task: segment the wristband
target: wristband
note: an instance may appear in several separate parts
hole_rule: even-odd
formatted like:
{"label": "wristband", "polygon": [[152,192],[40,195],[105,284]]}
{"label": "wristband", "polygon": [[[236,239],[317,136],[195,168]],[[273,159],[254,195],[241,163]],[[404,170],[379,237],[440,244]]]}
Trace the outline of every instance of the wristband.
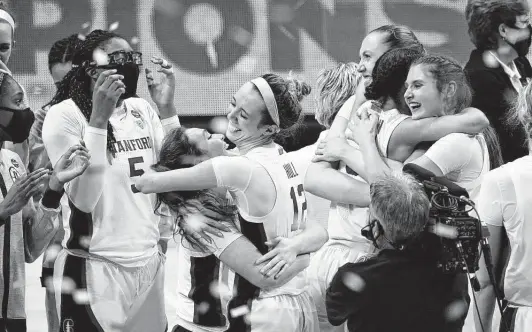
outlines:
{"label": "wristband", "polygon": [[47,208],[53,209],[57,209],[60,205],[60,201],[64,193],[64,189],[63,189],[59,192],[53,190],[49,188],[48,187],[46,191],[45,192],[41,201],[42,205]]}

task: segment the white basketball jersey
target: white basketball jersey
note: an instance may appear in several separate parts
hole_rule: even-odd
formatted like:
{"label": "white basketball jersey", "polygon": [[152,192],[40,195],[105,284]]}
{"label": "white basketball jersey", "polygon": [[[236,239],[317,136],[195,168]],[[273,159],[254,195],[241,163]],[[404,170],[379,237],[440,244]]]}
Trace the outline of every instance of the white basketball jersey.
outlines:
{"label": "white basketball jersey", "polygon": [[[367,208],[360,208],[350,204],[336,203],[332,202],[328,225],[329,238],[333,241],[335,240],[360,242],[367,241],[361,234],[361,230],[367,223]],[[393,132],[397,126],[409,116],[401,114],[395,109],[380,113],[380,118],[383,123],[377,136],[378,147],[382,156],[386,156],[388,143]],[[360,181],[366,182],[358,174],[348,167],[345,163],[341,162],[339,167],[339,171],[348,175]],[[356,142],[349,140],[347,141],[351,146],[358,147]],[[351,131],[348,128],[345,136],[350,137]]]}
{"label": "white basketball jersey", "polygon": [[[140,176],[158,160],[157,152],[160,148],[164,133],[157,114],[145,100],[138,98],[131,98],[124,101],[123,106],[115,110],[110,119],[116,141],[114,145],[115,155],[106,169],[104,187],[98,203],[92,213],[83,213],[70,202],[71,210],[69,224],[65,228],[66,234],[62,245],[69,249],[78,249],[87,250],[91,253],[102,256],[112,261],[125,266],[139,266],[144,264],[147,259],[157,252],[157,242],[159,238],[158,224],[161,218],[154,213],[155,194],[145,195],[134,188],[132,178]],[[72,111],[69,114],[83,124],[82,138],[88,124],[78,107],[72,100],[65,100]]]}
{"label": "white basketball jersey", "polygon": [[[244,235],[264,254],[269,250],[264,243],[277,237],[290,237],[292,233],[303,228],[306,221],[307,205],[303,188],[303,175],[298,173],[291,160],[282,147],[276,144],[254,149],[244,157],[259,163],[266,169],[276,188],[277,198],[274,206],[270,213],[263,217],[250,216],[239,208],[239,222],[237,226]],[[306,286],[306,275],[304,271],[279,288],[266,291],[261,290],[258,297],[268,297],[283,294],[296,295],[302,293]],[[236,281],[237,287],[235,291],[239,291],[238,281]]]}

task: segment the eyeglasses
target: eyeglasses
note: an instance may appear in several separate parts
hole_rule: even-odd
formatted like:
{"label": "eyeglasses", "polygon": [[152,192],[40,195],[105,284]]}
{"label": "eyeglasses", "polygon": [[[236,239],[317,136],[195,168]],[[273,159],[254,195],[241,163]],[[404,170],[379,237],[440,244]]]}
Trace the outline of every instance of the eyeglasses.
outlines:
{"label": "eyeglasses", "polygon": [[142,53],[138,52],[132,52],[119,51],[108,54],[109,58],[109,65],[123,65],[127,63],[132,63],[137,65],[141,65],[143,64],[142,57]]}
{"label": "eyeglasses", "polygon": [[[138,52],[133,52],[117,51],[107,55],[108,63],[104,65],[100,65],[95,61],[86,61],[81,65],[85,67],[93,66],[97,66],[101,68],[104,68],[119,65],[124,65],[128,63],[131,63],[139,66],[143,65],[142,57],[142,53]],[[73,65],[73,68],[77,67],[77,65]]]}

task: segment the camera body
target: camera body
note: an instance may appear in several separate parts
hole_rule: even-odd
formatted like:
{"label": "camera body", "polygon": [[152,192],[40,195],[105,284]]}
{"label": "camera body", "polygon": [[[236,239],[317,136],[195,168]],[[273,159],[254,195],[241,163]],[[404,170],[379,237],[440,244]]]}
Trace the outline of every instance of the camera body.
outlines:
{"label": "camera body", "polygon": [[431,203],[429,219],[425,230],[415,245],[416,250],[421,250],[423,255],[435,260],[438,268],[444,273],[452,274],[461,273],[473,273],[479,268],[480,250],[480,243],[483,235],[481,223],[478,219],[470,216],[469,211],[473,209],[472,203],[468,198],[467,190],[442,177],[438,177],[422,168],[416,165],[409,164],[405,166],[404,171],[413,175],[420,181]]}

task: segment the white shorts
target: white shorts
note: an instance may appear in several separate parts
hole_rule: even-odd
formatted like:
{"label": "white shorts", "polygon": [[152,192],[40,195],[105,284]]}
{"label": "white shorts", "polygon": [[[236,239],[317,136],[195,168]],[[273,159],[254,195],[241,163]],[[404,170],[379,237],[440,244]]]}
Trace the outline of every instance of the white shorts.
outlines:
{"label": "white shorts", "polygon": [[309,282],[309,290],[316,307],[319,323],[320,332],[344,332],[344,326],[332,326],[328,320],[325,301],[326,297],[326,291],[336,273],[340,267],[349,262],[355,262],[361,257],[374,251],[373,246],[368,242],[351,242],[347,245],[336,242],[328,242],[311,257],[310,264],[307,270],[307,275]]}
{"label": "white shorts", "polygon": [[121,266],[108,260],[83,254],[72,254],[65,250],[61,250],[56,260],[54,270],[54,284],[56,292],[56,303],[60,321],[61,332],[79,331],[94,332],[99,331],[112,332],[143,332],[147,331],[162,332],[167,330],[167,323],[164,302],[164,265],[165,257],[162,253],[158,253],[151,257],[144,266],[130,268]]}
{"label": "white shorts", "polygon": [[231,329],[228,331],[249,332],[270,332],[274,331],[291,332],[319,332],[319,326],[315,307],[312,299],[306,291],[298,295],[281,295],[253,300],[250,314],[245,317],[247,325],[246,330],[236,329]]}
{"label": "white shorts", "polygon": [[509,332],[527,332],[531,330],[532,324],[532,307],[513,307],[509,306],[505,308],[501,322],[501,331],[503,331],[503,321],[505,321]]}

